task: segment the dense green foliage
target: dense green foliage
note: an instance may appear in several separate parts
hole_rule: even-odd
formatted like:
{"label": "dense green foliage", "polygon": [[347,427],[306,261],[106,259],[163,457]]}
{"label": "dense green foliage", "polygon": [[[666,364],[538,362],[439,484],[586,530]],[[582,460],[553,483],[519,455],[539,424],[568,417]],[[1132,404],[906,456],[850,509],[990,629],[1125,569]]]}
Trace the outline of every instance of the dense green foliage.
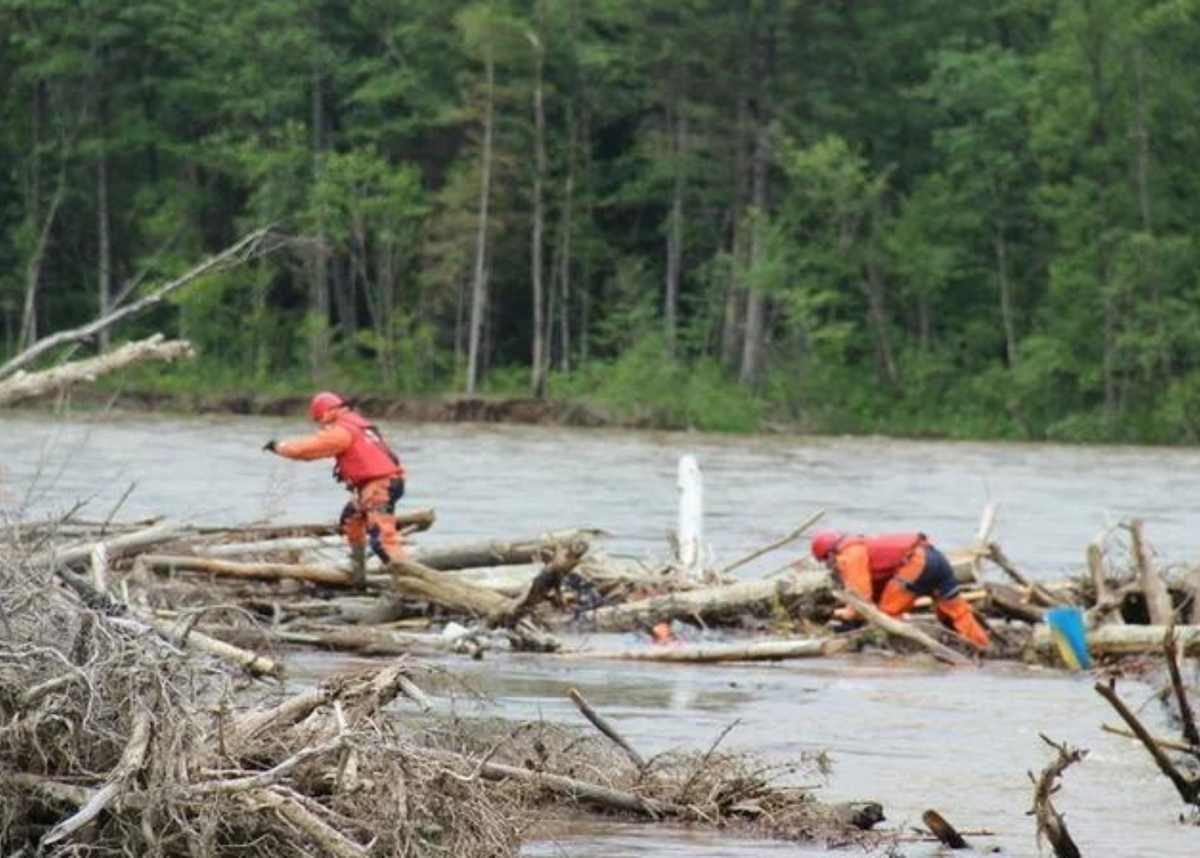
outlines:
{"label": "dense green foliage", "polygon": [[0,305],[6,353],[44,332],[80,322],[267,222],[304,239],[282,252],[189,287],[170,307],[117,332],[124,337],[158,328],[192,338],[203,357],[163,383],[270,392],[324,383],[401,394],[473,391],[579,397],[652,422],[740,430],[776,420],[808,429],[1044,438],[1192,441],[1200,431],[1200,131],[1195,106],[1200,67],[1200,0],[662,0],[315,0],[0,0]]}

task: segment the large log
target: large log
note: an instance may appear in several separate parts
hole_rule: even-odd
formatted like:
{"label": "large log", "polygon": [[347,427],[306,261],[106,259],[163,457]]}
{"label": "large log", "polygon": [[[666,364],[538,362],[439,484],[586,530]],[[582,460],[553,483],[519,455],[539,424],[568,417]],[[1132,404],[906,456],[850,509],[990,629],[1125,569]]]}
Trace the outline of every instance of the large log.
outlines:
{"label": "large log", "polygon": [[104,354],[67,363],[48,369],[34,372],[18,371],[13,375],[0,381],[0,406],[7,406],[20,401],[58,392],[74,384],[93,381],[100,376],[108,374],[133,364],[150,361],[171,361],[191,357],[193,353],[191,344],[184,340],[164,340],[162,334],[156,334],[145,339],[126,343]]}
{"label": "large log", "polygon": [[[259,551],[258,544],[275,540],[311,537],[339,537],[341,532],[339,524],[335,521],[316,523],[246,525],[237,527],[221,526],[204,526],[196,528],[198,533],[211,538],[238,539],[253,547],[248,550]],[[436,511],[426,508],[417,508],[398,511],[395,516],[398,527],[406,533],[423,531],[432,527],[436,520]],[[340,544],[340,540],[333,540],[330,544]],[[215,548],[221,543],[214,543],[211,547]]]}
{"label": "large log", "polygon": [[349,585],[353,583],[350,572],[328,567],[308,564],[293,564],[260,562],[256,563],[236,562],[182,555],[142,555],[139,559],[145,567],[157,571],[181,571],[206,573],[218,576],[260,580],[300,580],[329,585]]}
{"label": "large log", "polygon": [[[1125,625],[1121,626],[1110,625],[1088,630],[1087,641],[1091,656],[1123,656],[1161,651],[1168,626]],[[1041,660],[1052,660],[1058,651],[1047,626],[1039,625],[1031,636],[1030,645]],[[1200,626],[1175,626],[1180,651],[1186,655],[1200,655]]]}
{"label": "large log", "polygon": [[913,642],[926,649],[938,659],[957,666],[972,666],[972,660],[937,641],[915,626],[890,616],[847,590],[835,593],[836,597],[854,609],[872,623],[890,635]]}
{"label": "large log", "polygon": [[106,556],[110,562],[127,555],[141,552],[147,548],[177,539],[189,531],[188,525],[172,522],[161,522],[144,529],[108,538],[77,545],[54,549],[51,562],[62,565],[71,566],[89,561],[99,545],[103,545]]}
{"label": "large log", "polygon": [[452,580],[422,563],[405,558],[399,558],[391,561],[390,568],[394,588],[403,595],[424,600],[455,612],[464,613],[485,618],[504,615],[512,609],[515,600],[508,599],[491,591]]}
{"label": "large log", "polygon": [[533,562],[560,543],[588,542],[598,532],[584,529],[576,529],[549,533],[538,538],[516,541],[490,541],[422,550],[417,552],[415,560],[426,568],[436,570],[460,569],[511,564],[523,564]]}
{"label": "large log", "polygon": [[254,676],[281,676],[284,670],[281,663],[209,636],[193,628],[185,622],[155,616],[145,618],[159,634],[180,646],[188,646],[202,651],[227,663],[241,667]]}
{"label": "large log", "polygon": [[563,654],[566,658],[596,660],[622,660],[675,663],[709,663],[751,661],[773,661],[830,656],[848,648],[848,640],[836,638],[819,639],[763,640],[744,643],[681,644],[654,646],[632,649],[580,651]]}
{"label": "large log", "polygon": [[724,585],[699,588],[601,608],[585,616],[601,631],[626,631],[649,626],[664,620],[693,617],[708,622],[723,617],[769,613],[780,603],[786,608],[797,602],[808,603],[832,599],[832,578],[827,571],[798,572]]}

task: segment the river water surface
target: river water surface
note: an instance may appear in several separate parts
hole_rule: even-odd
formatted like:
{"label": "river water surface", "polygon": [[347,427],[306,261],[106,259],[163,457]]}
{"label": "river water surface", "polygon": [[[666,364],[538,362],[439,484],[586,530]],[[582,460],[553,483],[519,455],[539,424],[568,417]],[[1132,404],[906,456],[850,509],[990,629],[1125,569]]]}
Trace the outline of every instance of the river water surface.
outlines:
{"label": "river water surface", "polygon": [[[706,534],[715,558],[727,561],[789,532],[813,510],[824,508],[828,525],[849,530],[922,529],[946,547],[968,543],[987,500],[1001,504],[995,536],[1018,563],[1041,579],[1059,578],[1081,566],[1084,546],[1099,531],[1133,515],[1145,520],[1147,534],[1167,562],[1189,562],[1200,548],[1194,489],[1200,452],[1188,449],[1074,447],[784,437],[732,438],[679,434],[439,425],[384,425],[410,470],[408,505],[436,507],[439,523],[422,541],[432,545],[489,537],[513,537],[579,525],[602,527],[611,551],[638,557],[661,555],[675,515],[676,458],[687,451],[697,456],[705,478]],[[490,702],[481,702],[444,690],[439,705],[501,716],[579,722],[564,692],[575,685],[647,755],[679,744],[704,747],[735,720],[724,748],[753,751],[780,763],[825,750],[833,765],[819,792],[827,800],[874,799],[883,803],[890,826],[919,825],[922,810],[934,806],[959,827],[993,830],[976,845],[1014,856],[1036,856],[1027,771],[1037,772],[1053,758],[1038,733],[1090,750],[1086,760],[1068,770],[1057,804],[1086,856],[1192,856],[1200,854],[1200,831],[1177,823],[1184,806],[1138,745],[1100,730],[1117,717],[1091,688],[1094,678],[1006,665],[956,670],[868,657],[721,667],[578,663],[514,656],[452,663]],[[154,513],[200,522],[307,521],[331,519],[344,500],[324,465],[283,462],[258,450],[267,439],[305,430],[303,421],[256,418],[185,419],[111,415],[99,419],[20,414],[0,418],[2,504],[27,515],[62,511],[83,500],[88,517],[131,518]],[[527,854],[543,856],[759,856],[827,854],[822,849],[727,838],[704,832],[631,826],[600,826],[571,831],[556,841],[531,845]],[[1170,731],[1147,686],[1122,680],[1122,694],[1156,732]],[[300,660],[292,670],[301,682],[360,663],[344,656],[316,655]],[[747,574],[771,571],[805,548],[799,545],[759,561]],[[904,846],[909,856],[943,854],[928,845]]]}

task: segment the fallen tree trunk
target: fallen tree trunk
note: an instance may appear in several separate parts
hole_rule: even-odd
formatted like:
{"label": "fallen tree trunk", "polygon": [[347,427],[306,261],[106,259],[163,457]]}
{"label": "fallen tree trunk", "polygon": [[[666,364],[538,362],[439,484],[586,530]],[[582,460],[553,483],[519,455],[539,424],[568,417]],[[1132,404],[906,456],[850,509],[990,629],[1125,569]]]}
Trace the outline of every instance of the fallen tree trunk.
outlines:
{"label": "fallen tree trunk", "polygon": [[[220,537],[241,539],[252,545],[254,552],[258,550],[258,543],[267,543],[276,540],[310,537],[329,537],[341,535],[341,529],[336,521],[316,523],[249,525],[237,527],[219,526],[204,526],[196,528],[197,533],[210,538]],[[397,526],[407,533],[429,530],[436,521],[436,512],[428,507],[397,511],[396,516]],[[214,542],[208,549],[215,549],[223,544]]]}
{"label": "fallen tree trunk", "polygon": [[826,638],[827,639],[762,640],[748,643],[692,644],[661,645],[646,648],[565,652],[564,657],[575,659],[600,660],[622,660],[679,663],[711,663],[745,661],[772,661],[823,657],[841,652],[849,647],[846,639]]}
{"label": "fallen tree trunk", "polygon": [[306,581],[323,584],[348,586],[354,583],[349,572],[327,567],[307,564],[294,564],[259,562],[255,563],[224,561],[210,558],[179,555],[142,555],[138,560],[151,570],[168,572],[175,571],[200,572],[220,576],[247,579],[275,581],[288,579]]}
{"label": "fallen tree trunk", "polygon": [[[1109,625],[1089,630],[1087,634],[1087,645],[1092,656],[1113,657],[1147,653],[1160,651],[1169,627],[1163,626],[1126,625],[1121,626]],[[1047,626],[1039,625],[1031,636],[1030,644],[1039,660],[1052,660],[1058,651]],[[1200,654],[1200,626],[1175,626],[1180,651],[1186,655]]]}
{"label": "fallen tree trunk", "polygon": [[706,622],[714,621],[723,616],[770,613],[779,604],[791,613],[798,603],[812,604],[819,601],[832,599],[832,579],[827,571],[788,574],[718,586],[699,588],[601,608],[585,616],[600,631],[628,631],[670,619],[694,617]]}
{"label": "fallen tree trunk", "polygon": [[447,609],[484,618],[503,614],[512,608],[514,601],[487,590],[450,579],[420,562],[404,558],[392,560],[390,568],[394,588],[403,595],[424,600]]}
{"label": "fallen tree trunk", "polygon": [[101,544],[109,561],[140,552],[150,547],[171,541],[189,532],[190,528],[186,525],[172,522],[162,522],[144,529],[105,539],[54,550],[51,562],[62,565],[71,566],[88,561]]}
{"label": "fallen tree trunk", "polygon": [[173,292],[206,274],[231,267],[275,249],[278,245],[268,244],[267,239],[271,234],[270,227],[253,231],[219,253],[205,260],[184,274],[127,305],[118,308],[77,328],[59,331],[36,342],[0,366],[0,378],[9,377],[59,346],[86,340],[147,308],[161,303]]}
{"label": "fallen tree trunk", "polygon": [[530,563],[538,559],[548,550],[552,551],[558,544],[582,542],[586,546],[597,531],[577,529],[550,533],[538,538],[518,541],[490,541],[417,551],[415,560],[428,569],[443,570]]}
{"label": "fallen tree trunk", "polygon": [[239,667],[256,676],[267,676],[280,677],[283,672],[282,664],[253,652],[232,645],[191,628],[187,623],[158,617],[145,618],[163,637],[180,646],[187,646],[204,652],[225,662]]}
{"label": "fallen tree trunk", "polygon": [[186,340],[164,340],[162,333],[145,339],[126,343],[104,354],[62,364],[49,369],[33,372],[18,371],[13,375],[0,381],[0,406],[8,406],[20,401],[58,392],[74,384],[93,381],[97,378],[133,364],[150,361],[171,361],[192,357],[192,345]]}
{"label": "fallen tree trunk", "polygon": [[563,775],[537,771],[484,760],[477,763],[473,759],[442,751],[430,751],[435,758],[458,762],[475,770],[483,779],[495,781],[514,780],[527,785],[537,787],[577,802],[600,807],[609,810],[633,813],[655,819],[671,816],[682,817],[689,813],[689,809],[685,806],[655,799],[647,798],[628,792],[587,782]]}
{"label": "fallen tree trunk", "polygon": [[966,656],[940,643],[913,625],[889,616],[882,611],[850,592],[841,591],[834,594],[837,598],[857,611],[889,635],[910,641],[927,650],[938,659],[957,666],[970,666],[974,663]]}

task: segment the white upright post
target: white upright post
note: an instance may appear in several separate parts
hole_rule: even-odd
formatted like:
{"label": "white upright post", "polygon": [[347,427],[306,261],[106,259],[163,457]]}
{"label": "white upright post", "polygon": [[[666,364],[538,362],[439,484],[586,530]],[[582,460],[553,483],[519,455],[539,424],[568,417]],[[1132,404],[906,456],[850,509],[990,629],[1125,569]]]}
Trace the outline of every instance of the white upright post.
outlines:
{"label": "white upright post", "polygon": [[698,464],[694,456],[689,454],[681,457],[678,464],[679,511],[677,532],[679,559],[683,576],[691,580],[698,580],[702,577],[704,553],[703,548],[703,481]]}

